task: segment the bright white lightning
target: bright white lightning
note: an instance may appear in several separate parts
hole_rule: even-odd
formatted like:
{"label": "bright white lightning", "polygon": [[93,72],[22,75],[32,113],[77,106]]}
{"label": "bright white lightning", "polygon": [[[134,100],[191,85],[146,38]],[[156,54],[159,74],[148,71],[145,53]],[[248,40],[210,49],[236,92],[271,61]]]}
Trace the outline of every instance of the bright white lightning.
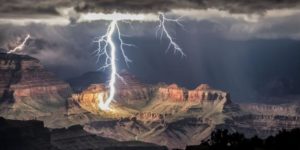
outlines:
{"label": "bright white lightning", "polygon": [[[125,53],[124,46],[133,46],[133,45],[125,43],[122,39],[122,35],[120,31],[120,29],[118,25],[118,21],[121,21],[132,20],[132,17],[128,16],[123,16],[123,18],[118,17],[114,19],[109,25],[105,34],[99,37],[96,41],[97,44],[98,42],[98,48],[95,52],[98,57],[97,63],[101,57],[104,56],[105,58],[104,65],[99,69],[105,69],[109,67],[111,71],[110,75],[109,86],[109,94],[108,98],[104,101],[104,96],[103,94],[99,94],[99,103],[98,105],[101,110],[105,111],[109,111],[111,102],[114,100],[114,96],[116,92],[115,84],[117,78],[121,79],[121,81],[125,82],[123,78],[119,75],[117,71],[116,56],[116,46],[113,40],[113,36],[115,32],[116,32],[118,39],[120,42],[120,50],[123,57],[127,65],[131,60],[127,57]],[[180,24],[178,19],[172,19],[166,18],[166,16],[162,13],[159,14],[159,19],[160,23],[156,32],[161,31],[161,39],[164,34],[170,42],[168,48],[169,50],[172,46],[174,48],[174,52],[178,52],[183,56],[185,56],[184,52],[174,40],[171,36],[166,27],[166,22],[174,22],[181,26],[183,26],[184,25]],[[139,19],[142,18],[142,16],[139,16]]]}
{"label": "bright white lightning", "polygon": [[116,91],[115,85],[117,76],[121,81],[125,82],[123,78],[119,75],[117,71],[116,58],[116,48],[115,44],[113,40],[113,35],[115,31],[116,31],[118,35],[118,39],[120,42],[120,49],[127,65],[131,61],[126,55],[123,47],[126,46],[133,46],[133,45],[123,42],[117,20],[113,20],[110,24],[105,35],[101,36],[96,42],[98,43],[98,48],[96,51],[98,57],[98,61],[101,56],[105,56],[105,61],[104,65],[99,69],[105,69],[109,67],[111,68],[111,71],[109,85],[109,94],[108,98],[107,98],[104,103],[103,96],[99,95],[99,107],[101,110],[108,111],[110,108],[110,103],[114,100],[114,96]]}
{"label": "bright white lightning", "polygon": [[27,41],[31,38],[30,34],[27,34],[26,38],[25,38],[21,44],[17,46],[13,49],[8,51],[7,53],[14,53],[23,49]]}
{"label": "bright white lightning", "polygon": [[164,34],[169,41],[169,44],[167,50],[168,51],[172,46],[174,50],[174,53],[178,52],[183,56],[185,56],[185,54],[182,49],[174,40],[168,31],[166,27],[166,23],[169,22],[173,22],[177,24],[182,27],[184,26],[179,22],[179,18],[175,19],[170,19],[166,17],[163,13],[159,13],[159,20],[160,24],[158,26],[156,32],[156,36],[160,30],[160,38],[161,40]]}

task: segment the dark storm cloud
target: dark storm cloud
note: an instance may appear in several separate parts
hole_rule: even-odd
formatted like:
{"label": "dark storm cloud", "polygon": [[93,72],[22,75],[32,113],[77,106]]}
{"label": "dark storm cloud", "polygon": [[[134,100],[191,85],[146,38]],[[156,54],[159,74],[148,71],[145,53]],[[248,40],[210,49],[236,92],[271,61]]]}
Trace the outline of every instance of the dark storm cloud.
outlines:
{"label": "dark storm cloud", "polygon": [[298,0],[105,0],[101,1],[97,0],[87,0],[89,1],[82,2],[81,5],[76,7],[78,11],[110,11],[114,10],[129,11],[140,12],[138,11],[147,12],[168,11],[172,9],[186,9],[184,8],[202,9],[214,8],[216,9],[228,11],[234,13],[261,13],[267,10],[272,9],[280,9],[285,8],[298,7],[300,3]]}
{"label": "dark storm cloud", "polygon": [[29,26],[23,26],[1,25],[0,28],[1,33],[0,36],[0,48],[9,49],[9,45],[12,43],[16,43],[17,37],[24,38],[29,32],[32,38],[28,41],[24,50],[19,53],[21,54],[27,54],[37,58],[46,66],[57,74],[62,77],[67,77],[71,75],[77,74],[78,75],[85,71],[98,70],[95,64],[96,58],[90,54],[95,50],[93,40],[98,34],[103,32],[105,23],[99,23],[95,24],[91,23],[92,24],[83,24],[76,26],[49,26],[37,24],[27,25]]}
{"label": "dark storm cloud", "polygon": [[4,16],[12,14],[21,15],[46,15],[44,14],[51,15],[59,15],[59,14],[56,9],[61,6],[67,6],[69,2],[65,2],[58,0],[38,0],[40,1],[32,0],[0,0],[1,5],[0,6],[0,11],[1,17],[6,17]]}
{"label": "dark storm cloud", "polygon": [[261,13],[267,10],[273,9],[292,8],[297,8],[300,3],[298,0],[12,0],[1,0],[0,3],[1,3],[0,10],[1,16],[5,16],[5,14],[26,14],[37,15],[44,14],[55,15],[59,15],[59,11],[57,11],[58,8],[67,7],[73,7],[79,12],[111,12],[115,11],[128,12],[149,12],[168,11],[172,9],[190,8],[197,9],[204,9],[213,8],[221,10],[225,10],[234,13]]}

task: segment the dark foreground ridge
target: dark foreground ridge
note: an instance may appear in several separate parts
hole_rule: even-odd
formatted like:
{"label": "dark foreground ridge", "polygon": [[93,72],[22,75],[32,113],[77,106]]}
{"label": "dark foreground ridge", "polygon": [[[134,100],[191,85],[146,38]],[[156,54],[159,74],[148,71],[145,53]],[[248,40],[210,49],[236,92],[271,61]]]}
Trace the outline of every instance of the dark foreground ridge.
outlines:
{"label": "dark foreground ridge", "polygon": [[229,133],[228,130],[218,130],[212,133],[210,139],[206,141],[203,141],[202,144],[195,146],[187,146],[186,150],[281,150],[290,149],[299,150],[300,148],[300,141],[299,143],[300,135],[300,130],[299,128],[289,131],[283,130],[278,133],[277,135],[273,136],[271,136],[265,139],[261,139],[256,136],[255,136],[251,138],[245,138],[244,134],[236,133]]}
{"label": "dark foreground ridge", "polygon": [[[88,133],[83,130],[82,126],[77,125],[68,128],[56,129],[51,129],[45,128],[43,122],[34,120],[28,121],[7,120],[3,118],[0,118],[0,149],[3,150],[142,150],[167,150],[167,147],[136,141],[121,142],[109,138],[105,138]],[[292,148],[296,150],[300,149],[300,128],[289,131],[283,130],[276,135],[265,139],[261,139],[256,136],[251,138],[245,138],[244,134],[236,133],[231,133],[227,130],[218,130],[212,133],[210,139],[201,142],[203,144],[192,146],[187,146],[185,150],[280,150]]]}
{"label": "dark foreground ridge", "polygon": [[3,118],[0,118],[0,150],[124,150],[141,150],[139,149],[148,150],[166,150],[167,148],[162,146],[158,146],[154,144],[147,143],[135,141],[122,142],[107,138],[105,138],[88,133],[83,130],[82,126],[73,126],[66,129],[51,129],[45,128],[43,122],[39,121],[25,121],[7,120]]}

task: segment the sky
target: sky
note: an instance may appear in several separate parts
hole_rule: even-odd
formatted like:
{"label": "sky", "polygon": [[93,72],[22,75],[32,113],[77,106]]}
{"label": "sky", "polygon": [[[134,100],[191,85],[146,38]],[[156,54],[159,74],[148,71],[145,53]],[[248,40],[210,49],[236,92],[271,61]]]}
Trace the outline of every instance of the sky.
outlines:
{"label": "sky", "polygon": [[[128,56],[133,62],[126,66],[119,52],[118,55],[118,70],[126,69],[146,83],[155,83],[159,82],[176,83],[187,88],[192,89],[203,83],[207,83],[216,88],[230,92],[234,101],[245,102],[253,102],[268,97],[284,97],[300,93],[300,3],[295,0],[209,0],[155,0],[151,1],[143,0],[102,0],[98,1],[94,0],[67,0],[63,1],[57,0],[16,0],[12,1],[2,0],[0,8],[0,48],[10,49],[20,42],[28,34],[32,36],[21,54],[26,54],[38,58],[47,69],[57,74],[60,78],[65,79],[80,75],[89,71],[95,71],[101,66],[101,62],[96,64],[96,58],[92,53],[97,47],[95,40],[107,30],[111,18],[115,18],[124,14],[131,14],[131,20],[124,22],[118,22],[125,42],[136,46],[125,48]],[[170,49],[167,52],[168,41],[164,36],[161,40],[155,33],[158,22],[157,16],[158,12],[163,12],[170,18],[180,18],[180,22],[184,28],[171,22],[167,24],[168,30],[185,53],[184,57]],[[116,11],[118,15],[109,15]],[[136,14],[143,15],[142,19]]]}

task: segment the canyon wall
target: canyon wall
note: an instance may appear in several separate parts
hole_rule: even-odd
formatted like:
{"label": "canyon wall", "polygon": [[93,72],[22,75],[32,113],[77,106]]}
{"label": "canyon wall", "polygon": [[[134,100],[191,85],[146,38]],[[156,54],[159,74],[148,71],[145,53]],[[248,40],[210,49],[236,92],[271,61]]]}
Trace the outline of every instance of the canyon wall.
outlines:
{"label": "canyon wall", "polygon": [[236,131],[244,134],[248,137],[251,137],[257,135],[263,138],[273,135],[277,134],[280,130],[284,129],[288,130],[300,127],[300,119],[299,106],[296,104],[291,103],[291,104],[272,105],[268,104],[258,104],[252,103],[254,104],[239,104],[238,107],[239,107],[237,111],[233,109],[229,110],[228,115],[232,118],[228,118],[224,124],[219,127],[221,128],[225,128],[231,131],[236,132]]}
{"label": "canyon wall", "polygon": [[161,100],[165,100],[175,102],[189,102],[202,103],[205,101],[213,101],[218,100],[227,99],[227,103],[230,103],[230,98],[229,93],[211,88],[210,86],[206,84],[202,84],[200,85],[196,88],[192,90],[187,90],[189,89],[182,88],[175,84],[170,84],[172,85],[163,86],[158,88],[158,90],[157,94]]}
{"label": "canyon wall", "polygon": [[2,115],[12,119],[33,119],[40,116],[49,115],[52,111],[60,109],[66,111],[67,98],[71,96],[72,91],[69,85],[55,77],[56,76],[45,69],[43,67],[38,60],[29,56],[12,54],[0,53],[0,92],[1,114]]}

